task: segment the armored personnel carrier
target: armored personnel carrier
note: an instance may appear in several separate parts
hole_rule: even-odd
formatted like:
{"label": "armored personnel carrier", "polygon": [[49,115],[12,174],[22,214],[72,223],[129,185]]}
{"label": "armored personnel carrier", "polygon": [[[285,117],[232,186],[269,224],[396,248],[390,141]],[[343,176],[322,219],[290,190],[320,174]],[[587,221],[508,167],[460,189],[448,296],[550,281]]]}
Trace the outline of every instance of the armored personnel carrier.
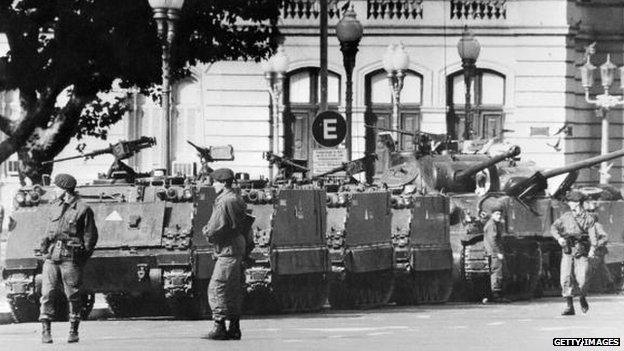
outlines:
{"label": "armored personnel carrier", "polygon": [[[322,184],[327,193],[327,227],[325,232],[332,266],[332,271],[329,294],[329,302],[332,308],[366,308],[388,304],[394,289],[394,255],[391,238],[391,198],[388,190],[356,183],[352,176],[363,171],[374,155],[368,155],[362,158],[348,162],[323,174],[316,175],[313,179]],[[344,172],[344,175],[337,176],[337,172]]]}
{"label": "armored personnel carrier", "polygon": [[[150,314],[173,314],[178,317],[194,318],[209,314],[205,295],[213,264],[211,247],[203,236],[201,230],[210,216],[216,194],[211,186],[195,186],[184,177],[168,176],[162,171],[145,174],[137,173],[121,161],[141,150],[155,145],[155,139],[144,137],[137,140],[119,143],[78,157],[93,157],[105,153],[113,154],[115,161],[105,177],[90,184],[77,187],[77,192],[93,209],[99,233],[99,242],[93,255],[84,268],[84,286],[87,290],[85,315],[92,306],[94,293],[104,293],[111,309],[115,315],[123,317]],[[18,207],[13,215],[14,226],[9,234],[6,268],[3,272],[16,321],[36,320],[38,313],[37,305],[40,287],[41,258],[35,257],[33,253],[45,231],[49,211],[48,194],[40,196],[39,201],[34,201],[31,192],[20,191],[16,196]],[[203,149],[211,161],[233,159],[232,147]]]}
{"label": "armored personnel carrier", "polygon": [[245,272],[247,291],[245,299],[245,311],[249,313],[292,312],[320,310],[327,299],[328,285],[327,277],[331,270],[324,234],[326,225],[326,202],[325,191],[319,187],[294,181],[286,181],[285,175],[308,172],[306,168],[290,160],[267,152],[264,157],[272,164],[277,164],[281,175],[274,181],[263,179],[250,181],[245,174],[239,175],[238,182],[242,196],[255,219],[252,229],[255,246]]}

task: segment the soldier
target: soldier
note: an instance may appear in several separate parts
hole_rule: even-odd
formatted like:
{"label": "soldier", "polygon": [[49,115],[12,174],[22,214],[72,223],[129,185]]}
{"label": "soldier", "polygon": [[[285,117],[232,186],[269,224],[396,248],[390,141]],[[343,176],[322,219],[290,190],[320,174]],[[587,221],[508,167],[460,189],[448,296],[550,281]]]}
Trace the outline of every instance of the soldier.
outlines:
{"label": "soldier", "polygon": [[585,195],[577,191],[571,191],[566,196],[567,203],[571,210],[565,213],[551,225],[551,233],[562,248],[562,254],[560,270],[560,281],[562,289],[562,294],[566,303],[561,315],[574,315],[573,296],[575,281],[580,295],[579,300],[582,311],[586,313],[589,308],[586,298],[589,267],[588,256],[593,258],[599,243],[599,238],[606,237],[601,225],[596,225],[595,218],[585,210],[583,203],[585,199]]}
{"label": "soldier", "polygon": [[[594,256],[592,260],[592,255],[588,255],[590,258],[590,270],[593,281],[597,280],[604,283],[604,285],[600,287],[609,289],[613,287],[614,280],[610,271],[605,262],[605,256],[607,255],[608,251],[606,246],[608,242],[607,236],[596,236],[597,242]],[[588,198],[584,203],[584,208],[594,219],[596,228],[600,227],[596,233],[606,233],[603,229],[602,225],[599,221],[599,215],[597,210],[598,206],[596,200]]]}
{"label": "soldier", "polygon": [[496,204],[492,207],[490,218],[485,225],[483,229],[484,235],[484,244],[486,253],[490,259],[491,296],[493,302],[510,302],[501,296],[503,285],[503,274],[504,258],[502,244],[502,236],[504,232],[504,222],[502,217],[504,209],[502,204]]}
{"label": "soldier", "polygon": [[51,318],[54,314],[54,303],[51,297],[51,292],[62,285],[69,302],[70,328],[68,343],[74,343],[79,341],[78,331],[82,301],[81,296],[82,270],[84,265],[93,252],[97,242],[98,235],[93,212],[90,207],[80,200],[75,190],[76,179],[68,174],[58,174],[54,180],[57,197],[50,221],[41,244],[41,251],[45,256],[42,273],[42,289],[40,317],[42,324],[42,343],[52,343],[51,330]]}
{"label": "soldier", "polygon": [[[203,228],[203,232],[214,245],[214,253],[217,258],[208,289],[209,304],[212,310],[214,323],[213,328],[205,338],[216,340],[239,340],[241,336],[240,324],[239,320],[241,312],[243,294],[242,273],[242,260],[249,251],[248,236],[251,225],[248,221],[245,202],[232,188],[234,177],[233,171],[226,168],[214,170],[210,177],[215,181],[213,185],[218,195],[214,205],[211,217],[207,225]],[[225,320],[229,320],[229,327],[226,331]]]}

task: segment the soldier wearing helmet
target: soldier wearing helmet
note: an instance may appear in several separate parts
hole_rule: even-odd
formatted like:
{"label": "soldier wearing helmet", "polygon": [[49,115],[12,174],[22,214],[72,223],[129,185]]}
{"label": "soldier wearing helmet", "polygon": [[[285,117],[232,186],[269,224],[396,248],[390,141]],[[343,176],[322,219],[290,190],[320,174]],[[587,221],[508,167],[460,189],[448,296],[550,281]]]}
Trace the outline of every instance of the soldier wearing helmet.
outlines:
{"label": "soldier wearing helmet", "polygon": [[580,293],[579,302],[583,313],[588,312],[589,306],[586,298],[589,268],[588,257],[593,257],[601,237],[606,237],[602,226],[598,225],[594,216],[587,212],[584,207],[585,195],[578,191],[570,191],[565,198],[570,210],[564,214],[551,225],[551,234],[562,248],[562,253],[560,273],[560,281],[565,304],[562,315],[574,315],[573,296],[573,291],[576,285]]}
{"label": "soldier wearing helmet", "polygon": [[[209,304],[213,312],[214,327],[205,338],[216,340],[239,340],[241,336],[240,324],[239,320],[242,306],[243,291],[242,260],[248,255],[253,244],[250,240],[251,217],[246,214],[246,205],[242,198],[231,188],[235,177],[233,171],[226,168],[214,170],[211,176],[214,182],[213,186],[218,194],[208,223],[203,229],[203,233],[214,246],[216,261],[208,289]],[[226,320],[229,320],[229,326],[226,330]]]}
{"label": "soldier wearing helmet", "polygon": [[42,323],[42,343],[52,343],[51,330],[51,319],[54,314],[54,304],[51,298],[52,291],[62,286],[69,301],[70,329],[68,343],[79,342],[78,331],[82,301],[81,296],[82,268],[91,255],[97,243],[98,235],[93,212],[90,207],[80,200],[75,191],[76,179],[68,174],[58,174],[54,180],[56,188],[57,199],[44,237],[41,244],[41,251],[45,256],[42,272],[42,289],[40,319]]}
{"label": "soldier wearing helmet", "polygon": [[483,228],[484,236],[484,244],[486,253],[489,257],[490,263],[491,295],[491,301],[496,302],[508,302],[508,300],[502,297],[503,283],[503,275],[504,257],[502,243],[502,237],[505,230],[504,219],[503,221],[504,205],[499,200],[490,207],[491,215]]}

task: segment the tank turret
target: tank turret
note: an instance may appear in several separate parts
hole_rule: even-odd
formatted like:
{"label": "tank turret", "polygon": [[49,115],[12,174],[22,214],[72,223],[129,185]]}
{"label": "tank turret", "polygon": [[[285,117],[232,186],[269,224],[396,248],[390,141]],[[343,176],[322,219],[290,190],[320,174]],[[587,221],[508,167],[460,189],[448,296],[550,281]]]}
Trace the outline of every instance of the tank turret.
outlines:
{"label": "tank turret", "polygon": [[415,185],[419,191],[425,193],[434,191],[453,192],[468,192],[498,190],[498,181],[494,165],[507,159],[519,155],[520,147],[513,146],[505,152],[493,157],[481,154],[467,155],[431,155],[423,156],[415,160],[392,167],[380,177],[379,181],[391,188],[397,188],[409,184]]}

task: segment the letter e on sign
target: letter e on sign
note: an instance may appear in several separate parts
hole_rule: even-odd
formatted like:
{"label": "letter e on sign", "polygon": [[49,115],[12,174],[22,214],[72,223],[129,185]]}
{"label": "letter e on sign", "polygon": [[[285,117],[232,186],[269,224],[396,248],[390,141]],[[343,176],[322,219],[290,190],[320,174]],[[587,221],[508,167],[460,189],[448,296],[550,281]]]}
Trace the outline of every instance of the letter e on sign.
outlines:
{"label": "letter e on sign", "polygon": [[339,114],[332,111],[326,111],[317,115],[312,125],[313,136],[316,142],[321,145],[327,147],[334,147],[343,142],[346,136],[346,120]]}

